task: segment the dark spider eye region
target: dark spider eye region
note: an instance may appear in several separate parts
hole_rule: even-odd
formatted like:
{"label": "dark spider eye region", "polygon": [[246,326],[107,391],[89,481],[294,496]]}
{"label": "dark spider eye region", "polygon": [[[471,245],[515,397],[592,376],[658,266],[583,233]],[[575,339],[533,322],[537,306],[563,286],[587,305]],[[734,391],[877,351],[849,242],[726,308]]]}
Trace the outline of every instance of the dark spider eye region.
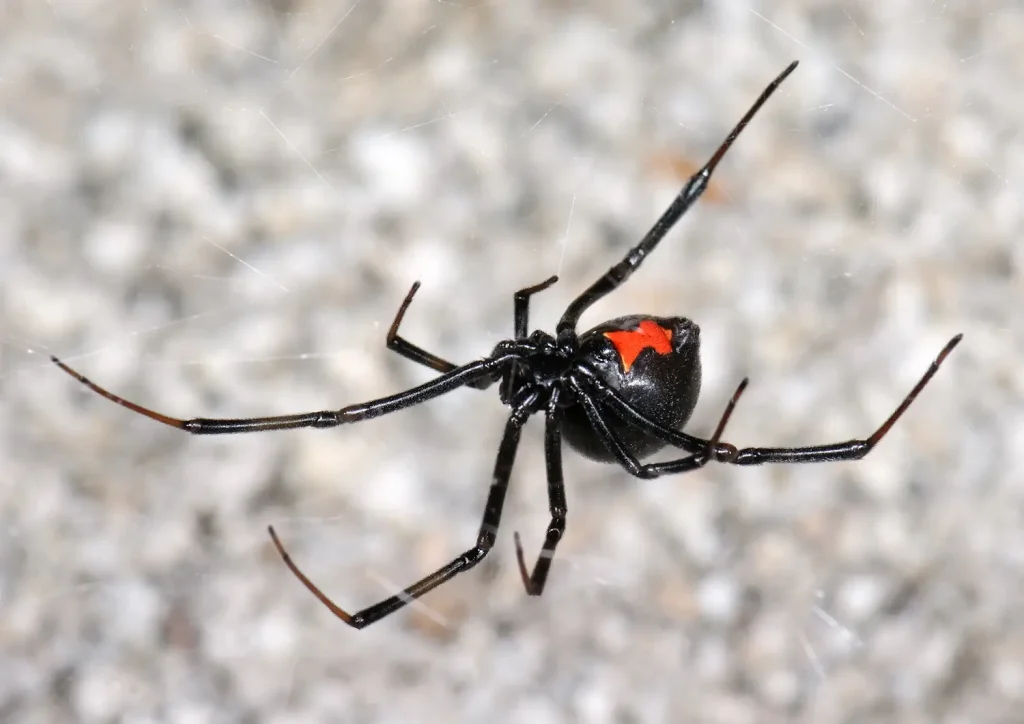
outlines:
{"label": "dark spider eye region", "polygon": [[652,320],[645,319],[640,321],[636,329],[606,332],[604,336],[611,341],[619,356],[624,372],[629,372],[633,364],[642,351],[649,348],[662,355],[671,354],[673,350],[671,343],[672,337],[672,331],[662,327]]}
{"label": "dark spider eye region", "polygon": [[[580,317],[589,307],[625,283],[707,188],[714,170],[754,115],[796,67],[795,61],[769,84],[704,165],[685,184],[663,214],[628,253],[567,306],[553,334],[528,330],[529,299],[558,281],[556,276],[516,292],[513,298],[514,337],[498,343],[491,355],[459,366],[404,339],[397,331],[420,284],[415,282],[401,304],[386,335],[386,348],[440,374],[431,381],[392,395],[332,410],[253,418],[175,418],[129,401],[104,389],[54,357],[58,367],[97,394],[149,419],[198,435],[257,432],[303,428],[325,429],[359,422],[424,403],[462,387],[484,389],[499,382],[499,400],[510,408],[487,491],[485,509],[475,544],[447,564],[396,594],[352,614],[338,606],[299,569],[271,527],[270,538],[287,567],[335,616],[356,629],[376,622],[479,563],[494,546],[523,426],[529,417],[542,412],[545,418],[544,451],[550,518],[541,551],[531,571],[526,565],[518,533],[514,536],[518,566],[528,595],[541,595],[558,544],[566,528],[567,504],[562,468],[562,443],[595,461],[616,463],[634,477],[645,479],[694,471],[713,461],[742,465],[851,461],[864,457],[884,437],[934,375],[962,336],[953,336],[906,397],[874,433],[866,438],[800,447],[737,447],[721,440],[721,434],[748,380],[741,381],[709,439],[682,432],[698,400],[701,378],[698,325],[687,318],[634,315],[609,320],[580,335],[575,331]],[[668,446],[686,452],[684,456],[662,462],[644,463],[640,460]]]}

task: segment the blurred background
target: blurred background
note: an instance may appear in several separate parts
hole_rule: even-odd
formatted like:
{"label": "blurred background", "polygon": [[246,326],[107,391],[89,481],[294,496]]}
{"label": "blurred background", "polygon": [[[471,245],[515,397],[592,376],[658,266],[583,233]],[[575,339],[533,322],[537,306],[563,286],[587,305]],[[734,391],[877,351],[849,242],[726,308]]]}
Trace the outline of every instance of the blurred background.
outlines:
{"label": "blurred background", "polygon": [[[6,0],[0,47],[0,720],[14,722],[943,722],[1018,721],[1024,700],[1024,252],[1019,242],[1024,184],[1024,8],[1014,0],[847,2],[520,0],[216,0],[164,2]],[[551,330],[565,305],[637,241],[768,82],[794,58],[802,62],[719,166],[712,188],[631,282],[586,314],[583,328],[624,313],[684,314],[702,326],[705,386],[690,432],[708,434],[739,379],[752,378],[726,435],[736,445],[807,445],[868,435],[892,411],[953,333],[965,340],[891,434],[861,463],[740,469],[716,464],[694,474],[642,482],[566,451],[569,524],[542,598],[527,598],[516,570],[512,534],[519,530],[532,559],[548,521],[540,422],[531,423],[522,442],[497,547],[481,566],[363,632],[337,621],[287,572],[265,534],[272,523],[301,566],[340,605],[354,610],[379,600],[451,560],[475,540],[505,415],[494,391],[461,390],[423,406],[348,428],[195,439],[98,398],[48,362],[53,353],[111,390],[173,416],[244,416],[330,409],[402,390],[433,375],[384,349],[385,330],[413,280],[423,284],[402,328],[406,338],[458,363],[481,357],[512,332],[512,292],[557,273],[562,281],[535,299],[530,323]]]}

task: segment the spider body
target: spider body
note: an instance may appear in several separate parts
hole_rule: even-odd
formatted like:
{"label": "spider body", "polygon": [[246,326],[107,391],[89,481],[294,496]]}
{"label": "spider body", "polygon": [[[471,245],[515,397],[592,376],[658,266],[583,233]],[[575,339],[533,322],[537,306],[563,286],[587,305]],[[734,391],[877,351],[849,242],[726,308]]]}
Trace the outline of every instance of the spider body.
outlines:
{"label": "spider body", "polygon": [[[532,571],[527,568],[518,534],[514,535],[519,571],[528,594],[541,595],[557,545],[565,529],[567,510],[561,453],[563,439],[574,449],[594,460],[619,463],[629,474],[645,479],[697,470],[713,460],[737,465],[824,462],[861,459],[884,437],[932,377],[962,336],[953,337],[893,413],[867,438],[801,447],[748,447],[740,449],[719,439],[747,380],[743,380],[726,407],[710,439],[682,432],[695,406],[700,388],[699,331],[694,323],[682,317],[627,316],[605,322],[582,334],[575,332],[580,317],[593,303],[622,286],[706,189],[713,171],[756,112],[795,68],[795,61],[770,83],[706,163],[688,181],[644,237],[618,262],[567,306],[553,334],[528,329],[529,297],[555,284],[556,276],[515,293],[513,303],[514,338],[499,343],[488,357],[458,366],[403,339],[397,330],[420,284],[415,282],[404,299],[386,336],[387,348],[440,374],[436,378],[406,391],[333,410],[243,419],[175,418],[131,402],[99,386],[54,357],[53,361],[64,371],[101,396],[148,418],[193,434],[245,433],[300,428],[331,428],[384,415],[425,402],[464,386],[483,390],[498,382],[500,399],[510,410],[499,446],[480,528],[474,545],[441,568],[398,593],[353,614],[337,606],[294,563],[271,526],[269,533],[287,568],[330,610],[351,627],[362,628],[390,614],[483,560],[494,545],[523,425],[532,414],[543,412],[545,419],[545,461],[550,518],[542,548]],[[639,460],[668,445],[687,454],[675,460],[644,464]]]}
{"label": "spider body", "polygon": [[[573,360],[577,374],[600,380],[642,415],[671,430],[682,430],[695,408],[701,385],[701,366],[699,352],[699,327],[688,319],[676,317],[667,318],[632,315],[608,321],[579,336],[579,349]],[[583,406],[576,401],[566,406],[562,424],[564,439],[574,450],[591,459],[602,462],[615,462],[615,457],[589,419]],[[667,441],[612,414],[607,414],[608,426],[629,453],[641,459],[665,448]]]}

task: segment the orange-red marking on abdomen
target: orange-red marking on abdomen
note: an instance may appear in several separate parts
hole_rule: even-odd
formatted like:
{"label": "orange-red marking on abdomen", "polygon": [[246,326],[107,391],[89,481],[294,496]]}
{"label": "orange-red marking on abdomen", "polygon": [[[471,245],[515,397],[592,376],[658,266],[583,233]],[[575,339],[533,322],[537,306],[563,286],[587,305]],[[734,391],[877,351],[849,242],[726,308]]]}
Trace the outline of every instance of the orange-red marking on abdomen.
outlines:
{"label": "orange-red marking on abdomen", "polygon": [[623,372],[628,372],[638,356],[645,348],[652,348],[659,354],[668,354],[673,351],[671,346],[672,330],[661,327],[652,320],[642,320],[636,330],[628,330],[607,332],[603,335],[610,340],[618,353],[623,364]]}

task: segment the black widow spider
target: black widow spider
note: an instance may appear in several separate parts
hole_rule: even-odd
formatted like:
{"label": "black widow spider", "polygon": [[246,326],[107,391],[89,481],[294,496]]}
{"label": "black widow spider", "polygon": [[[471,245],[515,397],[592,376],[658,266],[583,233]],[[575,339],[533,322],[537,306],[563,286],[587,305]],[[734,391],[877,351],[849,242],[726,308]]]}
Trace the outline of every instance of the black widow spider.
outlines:
{"label": "black widow spider", "polygon": [[[475,545],[448,564],[399,593],[351,615],[336,605],[296,566],[270,526],[272,540],[288,568],[336,616],[354,628],[362,628],[390,614],[481,561],[493,548],[522,427],[532,414],[545,411],[545,449],[550,521],[542,549],[531,573],[526,566],[518,534],[514,536],[519,570],[528,595],[542,594],[555,549],[565,530],[567,509],[561,462],[561,440],[592,460],[617,463],[634,476],[645,479],[696,470],[712,460],[739,465],[857,460],[865,456],[886,434],[936,372],[963,335],[953,337],[889,418],[868,438],[830,444],[790,448],[738,448],[719,439],[747,380],[740,383],[709,440],[681,432],[695,406],[700,389],[699,328],[689,318],[636,315],[612,319],[578,336],[577,321],[591,305],[623,284],[705,190],[716,166],[757,111],[798,64],[794,61],[765,89],[705,165],[688,180],[671,204],[639,243],[566,308],[554,334],[528,330],[529,298],[557,282],[557,276],[514,293],[514,339],[499,342],[489,357],[457,366],[399,337],[398,328],[420,284],[414,283],[398,310],[386,338],[387,348],[442,375],[404,392],[331,411],[245,419],[176,419],[137,405],[103,389],[53,357],[60,368],[97,393],[114,402],[154,420],[196,434],[238,433],[301,428],[331,428],[383,415],[424,402],[464,386],[483,389],[498,381],[500,401],[511,409],[499,447],[487,503]],[[683,449],[689,456],[669,461],[645,464],[638,461],[667,445]]]}

